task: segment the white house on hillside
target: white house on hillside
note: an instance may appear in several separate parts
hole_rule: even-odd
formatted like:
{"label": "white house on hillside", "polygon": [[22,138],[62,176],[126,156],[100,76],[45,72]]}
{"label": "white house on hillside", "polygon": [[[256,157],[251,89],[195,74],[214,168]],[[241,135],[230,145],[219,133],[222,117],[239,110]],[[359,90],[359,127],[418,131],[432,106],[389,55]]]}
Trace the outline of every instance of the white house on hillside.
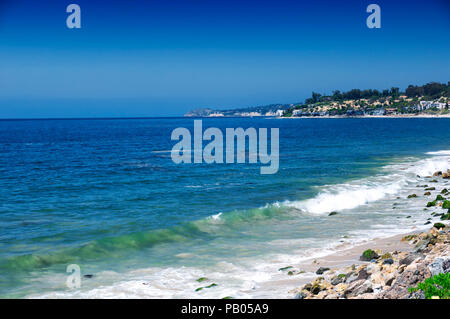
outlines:
{"label": "white house on hillside", "polygon": [[445,103],[430,101],[420,101],[419,105],[418,106],[418,110],[421,111],[432,108],[436,108],[441,110],[446,108],[447,104]]}

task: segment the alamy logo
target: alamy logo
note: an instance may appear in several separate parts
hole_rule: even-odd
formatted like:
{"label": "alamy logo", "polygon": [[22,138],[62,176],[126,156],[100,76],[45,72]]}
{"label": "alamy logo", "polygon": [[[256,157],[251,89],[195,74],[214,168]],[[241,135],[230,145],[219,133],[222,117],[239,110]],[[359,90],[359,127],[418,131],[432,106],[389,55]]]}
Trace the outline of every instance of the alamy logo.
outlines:
{"label": "alamy logo", "polygon": [[[268,132],[267,128],[259,128],[258,132],[255,128],[250,127],[245,130],[242,128],[226,128],[225,137],[225,146],[222,132],[219,128],[210,127],[203,132],[203,125],[202,120],[194,120],[193,149],[191,132],[185,128],[176,128],[171,135],[171,139],[179,141],[172,148],[171,155],[173,162],[177,164],[186,163],[235,163],[235,158],[237,163],[246,163],[246,157],[251,164],[258,163],[258,159],[261,164],[269,164],[260,168],[260,174],[273,174],[277,173],[279,166],[279,128],[271,128],[270,155],[268,151]],[[210,141],[204,148],[203,141]],[[248,139],[248,157],[247,152],[246,142]]]}
{"label": "alamy logo", "polygon": [[71,4],[67,6],[66,11],[68,13],[72,13],[67,17],[66,21],[66,24],[69,29],[77,28],[81,28],[81,9],[79,5],[75,4]]}
{"label": "alamy logo", "polygon": [[381,9],[379,5],[377,4],[370,4],[369,6],[368,4],[366,11],[367,13],[371,13],[367,18],[366,23],[367,27],[371,29],[376,28],[381,28]]}
{"label": "alamy logo", "polygon": [[71,264],[67,266],[66,271],[66,272],[71,274],[67,276],[66,285],[69,289],[80,288],[81,286],[81,270],[79,265],[75,264]]}

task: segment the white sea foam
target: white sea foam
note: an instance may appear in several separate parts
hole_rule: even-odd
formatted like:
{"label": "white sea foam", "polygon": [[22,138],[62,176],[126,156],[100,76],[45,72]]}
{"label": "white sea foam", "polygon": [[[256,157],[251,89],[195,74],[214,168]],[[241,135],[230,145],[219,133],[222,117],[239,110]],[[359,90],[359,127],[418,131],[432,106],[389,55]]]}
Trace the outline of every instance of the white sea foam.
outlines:
{"label": "white sea foam", "polygon": [[434,172],[447,170],[450,166],[450,151],[429,152],[428,154],[432,153],[437,156],[417,161],[413,159],[404,163],[391,165],[384,167],[385,175],[370,177],[349,183],[334,185],[327,185],[322,188],[316,197],[300,201],[287,201],[280,203],[275,203],[275,205],[295,208],[304,212],[314,214],[323,214],[331,212],[357,208],[357,207],[381,200],[389,196],[395,195],[409,185],[416,183],[420,177],[416,176],[431,176]]}
{"label": "white sea foam", "polygon": [[443,150],[439,151],[433,152],[428,152],[425,154],[430,155],[436,155],[440,156],[438,155],[450,156],[450,150]]}
{"label": "white sea foam", "polygon": [[334,189],[327,189],[320,193],[314,198],[302,201],[288,201],[282,204],[285,206],[292,207],[313,214],[322,214],[334,211],[340,211],[346,209],[351,209],[382,199],[387,195],[391,195],[397,193],[405,183],[405,181],[400,181],[372,186],[366,185],[357,185],[345,184],[334,187]]}
{"label": "white sea foam", "polygon": [[220,213],[211,216],[212,219],[215,220],[220,220],[220,216],[222,215],[222,212],[218,212]]}
{"label": "white sea foam", "polygon": [[[98,287],[85,287],[78,291],[59,291],[31,297],[50,298],[222,298],[229,295],[238,298],[275,298],[291,297],[285,284],[295,285],[295,280],[313,277],[312,273],[296,275],[294,281],[285,282],[286,274],[277,270],[288,265],[297,265],[309,260],[326,256],[346,248],[377,238],[383,238],[429,227],[424,224],[432,210],[422,211],[424,198],[414,198],[409,200],[407,205],[393,214],[392,206],[397,197],[405,198],[413,190],[417,192],[417,183],[423,183],[423,177],[450,167],[450,151],[427,153],[433,157],[421,160],[411,159],[385,167],[382,174],[342,184],[322,186],[314,198],[301,201],[289,201],[271,204],[277,207],[291,207],[314,216],[337,210],[345,210],[350,214],[367,215],[368,219],[373,219],[368,228],[352,230],[346,233],[350,237],[344,240],[336,238],[319,242],[315,237],[303,238],[279,239],[266,242],[267,249],[275,253],[285,247],[297,247],[288,253],[270,254],[240,261],[225,260],[209,267],[182,267],[152,268],[135,270],[122,274],[118,274],[117,281],[105,275],[105,281],[100,283]],[[208,218],[213,221],[221,221],[221,212]],[[197,288],[206,286],[215,282],[217,286],[196,291]],[[208,281],[200,284],[195,280],[200,277],[207,277]],[[414,212],[414,219],[398,218]],[[101,281],[104,275],[100,273],[94,277]],[[279,285],[280,280],[287,283]]]}
{"label": "white sea foam", "polygon": [[410,171],[412,171],[417,174],[421,176],[430,176],[437,171],[445,171],[449,168],[450,164],[450,156],[439,156],[429,159],[423,160],[418,163],[420,164],[414,167],[410,168]]}

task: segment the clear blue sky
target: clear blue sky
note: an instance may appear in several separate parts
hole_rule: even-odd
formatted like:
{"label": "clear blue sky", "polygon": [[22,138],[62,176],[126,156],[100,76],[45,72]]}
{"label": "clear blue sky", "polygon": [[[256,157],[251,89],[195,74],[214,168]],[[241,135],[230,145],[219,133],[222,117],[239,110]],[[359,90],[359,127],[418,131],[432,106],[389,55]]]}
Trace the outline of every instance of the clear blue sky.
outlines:
{"label": "clear blue sky", "polygon": [[[450,5],[448,1],[345,0],[339,1],[296,1],[174,0],[69,0],[0,0],[0,118],[131,116],[179,116],[192,108],[205,107],[227,108],[278,103],[301,102],[313,92],[330,93],[333,89],[370,88],[382,89],[396,86],[403,89],[409,84],[422,84],[432,81],[446,82],[450,80]],[[71,3],[78,3],[82,10],[82,30],[66,28],[66,6]],[[367,17],[366,8],[372,2],[381,6],[382,29],[367,29],[365,22]]]}

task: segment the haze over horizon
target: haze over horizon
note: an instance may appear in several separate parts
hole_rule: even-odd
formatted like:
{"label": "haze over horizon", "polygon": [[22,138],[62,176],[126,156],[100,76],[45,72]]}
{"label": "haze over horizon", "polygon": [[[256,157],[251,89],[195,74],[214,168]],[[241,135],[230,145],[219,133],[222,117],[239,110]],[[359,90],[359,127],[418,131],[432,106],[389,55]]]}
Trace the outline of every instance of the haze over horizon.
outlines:
{"label": "haze over horizon", "polygon": [[[354,88],[366,89],[405,88],[410,84],[420,85],[434,81],[448,83],[450,71],[449,4],[445,1],[346,1],[342,3],[321,0],[310,3],[299,1],[192,1],[188,0],[152,1],[137,0],[132,3],[118,0],[105,2],[96,0],[48,1],[14,0],[1,2],[0,10],[0,118],[111,117],[179,116],[194,108],[233,108],[272,104],[301,102],[314,91],[325,95],[336,89],[344,91]],[[82,11],[82,29],[66,28],[66,6],[71,3],[79,4]],[[366,25],[366,6],[375,2],[381,6],[381,29],[369,29]]]}

